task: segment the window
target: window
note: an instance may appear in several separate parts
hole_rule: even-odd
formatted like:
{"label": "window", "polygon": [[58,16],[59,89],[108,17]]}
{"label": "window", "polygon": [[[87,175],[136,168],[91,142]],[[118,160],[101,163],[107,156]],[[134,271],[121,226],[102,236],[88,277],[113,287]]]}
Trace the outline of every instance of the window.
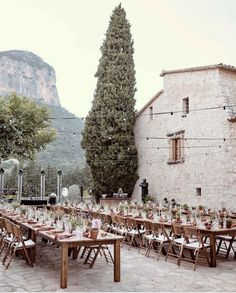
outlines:
{"label": "window", "polygon": [[181,158],[181,139],[179,136],[178,138],[172,139],[172,160],[175,161],[180,160]]}
{"label": "window", "polygon": [[169,144],[170,154],[169,159],[167,163],[170,164],[184,163],[184,131],[180,131],[178,132],[172,133],[167,135],[168,138],[169,136]]}
{"label": "window", "polygon": [[201,196],[201,189],[202,188],[198,187],[196,189],[196,196]]}
{"label": "window", "polygon": [[185,117],[189,112],[189,97],[187,97],[183,99],[183,116]]}
{"label": "window", "polygon": [[150,120],[153,120],[153,107],[149,107],[149,110]]}

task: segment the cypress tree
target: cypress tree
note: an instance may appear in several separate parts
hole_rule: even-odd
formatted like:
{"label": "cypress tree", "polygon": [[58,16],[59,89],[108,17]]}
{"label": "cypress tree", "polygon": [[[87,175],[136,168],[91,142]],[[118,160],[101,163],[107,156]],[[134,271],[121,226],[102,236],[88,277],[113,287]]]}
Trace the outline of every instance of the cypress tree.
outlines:
{"label": "cypress tree", "polygon": [[135,144],[133,129],[135,121],[135,101],[134,97],[136,89],[135,73],[133,55],[134,51],[133,46],[133,42],[130,30],[130,25],[127,19],[125,10],[119,4],[113,11],[101,50],[102,55],[99,61],[98,69],[95,75],[97,78],[97,83],[91,110],[87,116],[81,144],[85,151],[86,160],[91,170],[94,192],[98,194],[106,193],[111,194],[121,188],[130,195],[138,178],[136,170],[138,162],[137,151]]}

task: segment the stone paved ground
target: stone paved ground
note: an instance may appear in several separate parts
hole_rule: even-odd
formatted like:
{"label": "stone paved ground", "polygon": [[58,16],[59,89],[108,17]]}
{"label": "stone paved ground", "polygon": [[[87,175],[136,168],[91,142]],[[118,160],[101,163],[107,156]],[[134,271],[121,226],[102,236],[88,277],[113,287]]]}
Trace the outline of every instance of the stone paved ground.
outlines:
{"label": "stone paved ground", "polygon": [[60,289],[60,248],[40,242],[40,247],[37,252],[37,261],[33,268],[28,267],[23,259],[15,257],[7,271],[1,264],[0,267],[0,292],[72,292],[113,291],[158,292],[163,291],[199,292],[232,292],[236,291],[236,261],[231,257],[229,260],[219,259],[217,268],[209,268],[203,263],[198,266],[194,273],[191,264],[187,263],[179,268],[174,259],[169,259],[166,263],[162,254],[159,261],[156,260],[155,255],[148,258],[134,248],[128,250],[126,245],[123,245],[121,255],[122,259],[121,268],[121,282],[117,283],[113,283],[113,265],[107,264],[103,258],[99,257],[91,270],[82,263],[82,259],[73,260],[69,260],[68,289]]}

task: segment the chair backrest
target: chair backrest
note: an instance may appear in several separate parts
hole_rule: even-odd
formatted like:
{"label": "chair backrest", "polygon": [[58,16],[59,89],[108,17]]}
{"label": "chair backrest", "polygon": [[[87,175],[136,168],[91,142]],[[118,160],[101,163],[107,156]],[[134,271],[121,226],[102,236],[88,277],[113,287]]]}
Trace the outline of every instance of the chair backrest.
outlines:
{"label": "chair backrest", "polygon": [[179,237],[183,236],[183,227],[177,224],[173,223],[172,226],[172,230],[174,237]]}
{"label": "chair backrest", "polygon": [[126,219],[123,217],[119,215],[116,215],[116,218],[115,216],[117,224],[120,226],[125,226],[126,224]]}
{"label": "chair backrest", "polygon": [[132,229],[136,228],[136,223],[134,219],[132,218],[126,218],[126,225],[128,229]]}
{"label": "chair backrest", "polygon": [[5,231],[5,219],[1,217],[0,218],[0,231],[3,232]]}
{"label": "chair backrest", "polygon": [[117,225],[116,216],[115,214],[111,214],[111,221],[113,225]]}
{"label": "chair backrest", "polygon": [[7,233],[9,236],[12,235],[13,235],[13,223],[11,221],[7,220],[5,220],[5,225]]}
{"label": "chair backrest", "polygon": [[25,242],[23,240],[21,227],[13,223],[12,224],[12,228],[13,234],[15,238],[18,242],[23,242],[21,243]]}
{"label": "chair backrest", "polygon": [[157,235],[159,234],[163,234],[163,224],[159,223],[153,223],[152,227],[153,225],[153,233]]}
{"label": "chair backrest", "polygon": [[203,241],[198,229],[194,226],[193,226],[185,225],[187,226],[183,226],[184,233],[184,237],[185,237],[187,243],[191,242],[188,240],[192,239],[196,239],[199,243],[203,244]]}
{"label": "chair backrest", "polygon": [[161,224],[162,228],[162,233],[166,238],[168,241],[171,241],[170,234],[170,230],[165,228],[164,224],[163,223]]}
{"label": "chair backrest", "polygon": [[151,234],[153,231],[153,225],[151,221],[144,221],[144,226],[147,234]]}

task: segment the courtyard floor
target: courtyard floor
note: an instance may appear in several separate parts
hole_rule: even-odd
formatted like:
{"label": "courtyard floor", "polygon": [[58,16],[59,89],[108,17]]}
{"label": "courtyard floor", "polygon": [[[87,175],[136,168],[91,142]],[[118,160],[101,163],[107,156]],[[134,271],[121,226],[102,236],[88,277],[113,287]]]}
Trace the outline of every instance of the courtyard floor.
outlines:
{"label": "courtyard floor", "polygon": [[[236,274],[236,262],[231,256],[227,261],[223,257],[218,260],[218,266],[215,268],[208,267],[201,262],[194,273],[191,263],[183,263],[180,268],[176,264],[176,260],[170,258],[166,263],[163,254],[158,261],[155,255],[150,256],[149,258],[145,257],[143,252],[139,253],[136,248],[129,249],[126,245],[122,243],[121,256],[121,282],[117,283],[113,283],[113,265],[106,263],[104,258],[98,257],[97,261],[92,269],[83,264],[83,260],[79,257],[75,260],[69,258],[68,271],[68,289],[60,289],[60,248],[44,242],[39,242],[40,248],[37,249],[37,261],[31,269],[22,258],[15,257],[7,270],[0,264],[0,292],[87,292],[102,291],[113,292],[111,291],[150,292],[234,292],[236,288],[235,278]],[[3,260],[1,255],[0,260]]]}

